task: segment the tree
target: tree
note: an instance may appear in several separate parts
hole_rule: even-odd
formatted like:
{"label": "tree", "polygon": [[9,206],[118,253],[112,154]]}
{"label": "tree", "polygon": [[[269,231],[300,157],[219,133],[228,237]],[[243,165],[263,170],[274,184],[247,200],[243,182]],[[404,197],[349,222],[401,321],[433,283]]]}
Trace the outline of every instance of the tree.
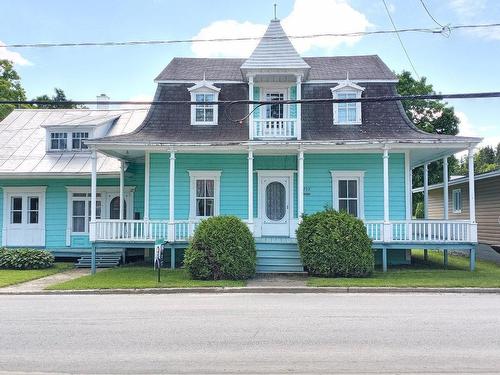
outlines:
{"label": "tree", "polygon": [[55,95],[51,97],[45,94],[46,95],[39,96],[32,100],[36,101],[51,102],[51,101],[64,102],[68,102],[68,104],[50,104],[52,103],[44,104],[37,104],[35,108],[75,108],[79,107],[70,103],[65,94],[63,90],[58,88],[54,88]]}
{"label": "tree", "polygon": [[[496,150],[490,146],[486,146],[479,149],[474,156],[474,173],[479,174],[489,172],[500,168],[500,143],[496,146]],[[460,175],[466,175],[468,172],[468,163],[467,158],[464,157],[460,160],[458,170]]]}
{"label": "tree", "polygon": [[[25,91],[22,87],[20,81],[20,77],[13,67],[13,63],[7,60],[0,60],[0,100],[21,101],[26,100],[26,95]],[[16,106],[8,104],[10,105],[0,105],[0,121],[4,119]]]}

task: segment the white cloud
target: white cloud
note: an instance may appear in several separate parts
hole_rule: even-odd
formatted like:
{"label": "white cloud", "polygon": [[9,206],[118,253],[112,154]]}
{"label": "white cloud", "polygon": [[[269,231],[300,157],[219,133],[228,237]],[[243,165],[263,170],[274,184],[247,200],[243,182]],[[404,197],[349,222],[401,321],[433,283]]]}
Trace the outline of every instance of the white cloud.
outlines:
{"label": "white cloud", "polygon": [[[485,0],[450,0],[449,5],[451,9],[456,15],[460,23],[466,24],[471,23],[475,24],[488,23],[494,23],[487,19],[491,16],[491,13],[492,6],[491,1]],[[461,32],[471,36],[489,40],[500,40],[500,28],[496,27],[491,27],[489,28],[478,28],[461,30]]]}
{"label": "white cloud", "polygon": [[[292,12],[282,20],[283,28],[288,35],[300,35],[334,33],[342,33],[366,30],[371,25],[365,15],[351,7],[345,0],[296,0]],[[213,23],[201,29],[193,39],[206,39],[235,37],[261,37],[266,29],[268,24],[259,24],[248,22],[240,22],[233,20],[221,20]],[[192,50],[197,57],[248,57],[256,45],[258,41],[246,41],[242,42],[231,42],[193,43]],[[314,48],[324,49],[326,53],[331,52],[334,48],[343,43],[351,45],[359,41],[361,37],[320,37],[322,38],[292,39],[292,42],[299,53],[303,53]]]}
{"label": "white cloud", "polygon": [[459,132],[459,136],[480,137],[484,138],[480,145],[481,148],[488,145],[495,147],[500,141],[500,133],[495,126],[475,126],[464,112],[456,111],[455,114],[460,119]]}
{"label": "white cloud", "polygon": [[0,59],[4,59],[12,61],[14,64],[21,65],[32,65],[32,63],[22,56],[20,53],[9,50],[5,47],[5,42],[4,44],[1,40],[0,43]]}
{"label": "white cloud", "polygon": [[482,12],[486,7],[486,0],[450,0],[450,7],[462,18],[469,18],[476,16]]}

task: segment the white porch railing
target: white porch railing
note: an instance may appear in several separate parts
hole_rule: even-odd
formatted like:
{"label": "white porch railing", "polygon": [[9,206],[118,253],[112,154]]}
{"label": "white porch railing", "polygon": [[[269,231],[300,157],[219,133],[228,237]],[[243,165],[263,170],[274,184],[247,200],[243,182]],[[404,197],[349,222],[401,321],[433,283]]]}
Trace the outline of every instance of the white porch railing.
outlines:
{"label": "white porch railing", "polygon": [[273,119],[270,118],[266,119],[253,119],[253,134],[255,138],[297,138],[297,120],[293,119]]}
{"label": "white porch railing", "polygon": [[472,224],[468,221],[460,220],[413,220],[411,221],[392,221],[386,224],[381,221],[366,221],[365,224],[369,236],[374,242],[397,243],[407,242],[418,243],[460,243],[477,242],[476,224]]}
{"label": "white porch railing", "polygon": [[[462,243],[477,242],[477,231],[476,224],[472,224],[468,221],[458,220],[414,220],[410,221],[393,221],[386,224],[382,221],[364,221],[368,236],[376,243],[403,243],[407,242],[416,243]],[[97,241],[128,241],[132,242],[151,241],[162,239],[168,241],[182,241],[189,241],[200,221],[186,220],[178,220],[171,224],[166,220],[120,220],[98,219],[92,227],[95,232],[95,237],[91,236]]]}

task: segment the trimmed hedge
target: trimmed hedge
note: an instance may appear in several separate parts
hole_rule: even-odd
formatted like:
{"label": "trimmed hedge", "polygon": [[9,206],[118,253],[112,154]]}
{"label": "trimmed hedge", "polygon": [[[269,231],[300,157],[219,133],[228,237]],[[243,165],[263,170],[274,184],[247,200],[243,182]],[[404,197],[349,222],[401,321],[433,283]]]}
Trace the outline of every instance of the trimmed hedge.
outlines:
{"label": "trimmed hedge", "polygon": [[24,248],[19,249],[0,249],[0,269],[17,269],[22,270],[39,269],[43,269],[52,267],[54,263],[54,256],[49,251],[43,250]]}
{"label": "trimmed hedge", "polygon": [[297,238],[302,261],[308,272],[313,275],[327,277],[365,277],[370,275],[374,268],[374,257],[371,245],[371,240],[368,236],[363,222],[355,217],[344,212],[338,212],[332,209],[328,209],[311,215],[305,215],[297,231]]}
{"label": "trimmed hedge", "polygon": [[185,251],[184,264],[193,279],[213,280],[230,279],[247,279],[254,275],[256,270],[256,250],[253,236],[244,222],[235,216],[218,216],[203,220],[197,227],[189,246]]}

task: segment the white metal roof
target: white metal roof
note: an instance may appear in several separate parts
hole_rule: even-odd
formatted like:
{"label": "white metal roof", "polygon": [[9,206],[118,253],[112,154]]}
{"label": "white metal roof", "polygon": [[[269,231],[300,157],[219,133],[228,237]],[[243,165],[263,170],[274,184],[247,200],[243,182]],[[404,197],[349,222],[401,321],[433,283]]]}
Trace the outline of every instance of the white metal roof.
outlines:
{"label": "white metal roof", "polygon": [[[61,152],[46,151],[46,130],[44,126],[55,126],[64,125],[72,127],[85,126],[93,126],[116,119],[106,135],[118,135],[131,132],[137,128],[143,121],[149,108],[142,109],[122,110],[70,109],[16,109],[0,123],[0,176],[4,177],[27,176],[65,176],[87,174],[91,173],[90,153],[69,151]],[[119,163],[116,159],[102,155],[98,155],[98,173],[119,173]]]}
{"label": "white metal roof", "polygon": [[[499,177],[500,175],[500,169],[498,169],[493,171],[485,173],[477,174],[474,176],[474,180],[477,181],[485,179]],[[468,182],[469,178],[468,176],[452,176],[453,178],[449,180],[448,185],[451,186],[460,184]],[[437,184],[429,185],[428,189],[431,190],[443,188],[443,183],[439,183]],[[423,187],[419,187],[412,190],[415,193],[419,192],[423,192]]]}
{"label": "white metal roof", "polygon": [[264,35],[251,55],[241,66],[241,69],[309,69],[310,67],[300,56],[293,46],[283,29],[278,19],[272,19]]}

